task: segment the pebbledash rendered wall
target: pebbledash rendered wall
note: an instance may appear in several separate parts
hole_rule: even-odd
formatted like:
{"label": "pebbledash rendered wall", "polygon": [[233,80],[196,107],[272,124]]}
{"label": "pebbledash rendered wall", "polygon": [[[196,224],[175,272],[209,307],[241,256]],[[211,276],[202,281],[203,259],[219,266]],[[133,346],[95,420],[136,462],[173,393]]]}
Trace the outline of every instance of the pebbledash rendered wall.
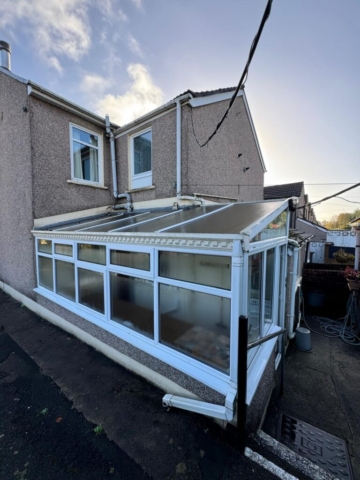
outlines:
{"label": "pebbledash rendered wall", "polygon": [[[218,132],[206,147],[200,148],[195,139],[191,118],[191,106],[183,106],[182,134],[184,149],[183,153],[182,180],[183,186],[186,193],[193,192],[234,198],[240,201],[250,201],[263,199],[264,173],[243,97],[241,96],[236,99],[232,108]],[[228,105],[229,100],[192,109],[194,130],[197,138],[200,143],[205,141],[213,131],[223,115]]]}
{"label": "pebbledash rendered wall", "polygon": [[[32,159],[33,173],[33,203],[34,219],[109,205],[113,203],[109,139],[105,135],[105,129],[66,111],[31,96],[29,98],[31,122]],[[68,183],[71,179],[70,142],[70,123],[97,133],[102,139],[104,185],[105,189],[94,186]]]}
{"label": "pebbledash rendered wall", "polygon": [[30,115],[26,84],[9,75],[0,72],[0,211],[0,280],[12,286],[22,293],[33,297],[33,290],[35,283],[34,258],[34,242],[31,232],[33,225],[33,206],[32,202],[33,182],[31,156]]}
{"label": "pebbledash rendered wall", "polygon": [[[189,195],[196,193],[232,198],[242,201],[263,200],[264,171],[243,98],[238,97],[226,120],[217,134],[206,147],[200,148],[194,137],[191,120],[191,107],[187,105],[182,106],[181,152],[182,194]],[[129,137],[149,127],[152,127],[152,172],[153,188],[131,193],[134,202],[175,196],[177,192],[176,184],[176,111],[173,109],[161,116],[129,131],[124,126],[124,132],[119,131],[116,141],[120,191],[130,190],[129,169]],[[206,139],[219,121],[228,105],[227,100],[204,106],[193,108],[194,125],[197,137],[201,141]]]}
{"label": "pebbledash rendered wall", "polygon": [[[0,71],[0,200],[2,208],[0,210],[0,280],[33,299],[36,285],[35,250],[34,241],[31,231],[34,225],[34,219],[109,205],[113,202],[110,172],[109,142],[105,135],[105,129],[54,106],[27,95],[27,82],[9,72]],[[68,183],[71,177],[69,123],[84,127],[103,135],[104,169],[104,177],[105,189]]]}

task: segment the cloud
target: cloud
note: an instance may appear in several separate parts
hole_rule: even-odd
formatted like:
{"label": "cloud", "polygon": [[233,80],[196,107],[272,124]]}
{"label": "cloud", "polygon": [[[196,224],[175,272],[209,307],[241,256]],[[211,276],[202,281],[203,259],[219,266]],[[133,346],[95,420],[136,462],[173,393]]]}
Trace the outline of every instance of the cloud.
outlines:
{"label": "cloud", "polygon": [[140,10],[143,10],[142,0],[132,0],[133,3],[136,7],[137,8]]}
{"label": "cloud", "polygon": [[141,57],[143,57],[143,54],[138,41],[130,34],[129,34],[127,38],[129,49],[135,54]]}
{"label": "cloud", "polygon": [[85,74],[82,80],[80,85],[80,89],[85,93],[91,96],[103,95],[106,90],[113,84],[112,80],[106,78],[96,74]]}
{"label": "cloud", "polygon": [[145,65],[139,64],[130,64],[127,69],[128,74],[132,80],[131,88],[123,95],[119,95],[107,94],[96,102],[96,110],[99,115],[109,114],[111,120],[119,125],[123,125],[156,108],[163,103],[163,93],[160,88],[155,85]]}
{"label": "cloud", "polygon": [[7,26],[20,28],[29,31],[34,41],[34,46],[42,58],[53,68],[59,72],[63,71],[58,57],[66,57],[74,61],[78,61],[88,52],[91,45],[90,28],[87,12],[91,0],[16,0],[0,0],[0,16],[3,28]]}
{"label": "cloud", "polygon": [[115,8],[114,0],[103,0],[98,4],[96,4],[100,11],[102,15],[103,20],[112,25],[115,23],[123,22],[127,22],[128,18],[126,14],[119,8]]}

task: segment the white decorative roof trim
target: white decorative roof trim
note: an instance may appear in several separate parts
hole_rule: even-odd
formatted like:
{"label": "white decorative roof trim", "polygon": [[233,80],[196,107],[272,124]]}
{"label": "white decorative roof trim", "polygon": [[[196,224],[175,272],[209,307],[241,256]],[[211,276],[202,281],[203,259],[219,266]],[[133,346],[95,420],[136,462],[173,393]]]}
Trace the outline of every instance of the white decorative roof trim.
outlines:
{"label": "white decorative roof trim", "polygon": [[56,240],[70,240],[84,242],[112,243],[121,244],[125,244],[167,247],[214,250],[233,251],[233,243],[234,239],[239,239],[239,236],[232,235],[231,238],[220,238],[220,236],[213,238],[204,238],[196,236],[172,235],[161,236],[155,235],[123,235],[74,233],[66,232],[32,231],[33,235],[37,238]]}

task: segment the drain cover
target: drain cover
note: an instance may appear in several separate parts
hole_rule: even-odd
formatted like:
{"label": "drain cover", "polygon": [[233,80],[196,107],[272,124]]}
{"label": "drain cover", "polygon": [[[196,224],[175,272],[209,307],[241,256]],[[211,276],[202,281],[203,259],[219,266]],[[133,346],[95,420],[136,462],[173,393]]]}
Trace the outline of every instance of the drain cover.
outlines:
{"label": "drain cover", "polygon": [[284,414],[280,414],[277,432],[277,439],[291,449],[302,456],[310,460],[326,471],[330,473],[339,479],[344,479],[353,480],[352,470],[346,443],[341,439],[297,419]]}

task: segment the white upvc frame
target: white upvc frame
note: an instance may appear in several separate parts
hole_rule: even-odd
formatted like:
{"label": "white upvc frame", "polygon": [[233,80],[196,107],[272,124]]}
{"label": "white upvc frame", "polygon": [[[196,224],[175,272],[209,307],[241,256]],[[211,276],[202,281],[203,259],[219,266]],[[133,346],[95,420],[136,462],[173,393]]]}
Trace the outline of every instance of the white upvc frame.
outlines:
{"label": "white upvc frame", "polygon": [[[217,251],[210,249],[195,249],[188,247],[155,246],[151,247],[139,245],[126,245],[122,243],[106,243],[84,240],[74,241],[73,251],[75,267],[76,303],[55,293],[55,278],[54,279],[54,292],[39,286],[35,291],[47,298],[120,338],[128,343],[179,370],[224,395],[228,394],[229,386],[237,383],[237,336],[239,315],[247,315],[248,260],[249,254],[275,248],[275,272],[280,266],[280,249],[286,250],[286,244],[283,237],[250,244],[251,253],[243,252],[240,235],[238,240],[233,239],[233,247],[231,251]],[[159,284],[175,286],[230,299],[231,303],[230,322],[230,372],[226,373],[208,365],[159,342]],[[154,289],[154,340],[110,319],[110,272],[117,273],[153,281]],[[160,251],[172,251],[178,253],[187,253],[231,257],[231,290],[222,289],[159,276],[158,260]],[[104,273],[104,315],[97,312],[83,305],[78,302],[78,278],[77,273],[79,267]],[[266,342],[258,348],[248,369],[248,382],[247,403],[250,403],[276,343],[276,338]],[[110,264],[110,250],[117,249],[128,251],[150,253],[150,272]],[[106,246],[106,265],[84,262],[77,259],[77,243],[95,244]],[[280,323],[284,319],[277,301],[280,293],[278,289],[279,282],[275,281],[273,293],[275,300],[273,308],[280,309]],[[281,327],[271,323],[267,334],[275,332]],[[64,260],[64,256],[44,254],[37,252],[37,256],[54,257]],[[53,253],[55,243],[73,243],[60,239],[52,239]],[[284,276],[286,256],[280,272]],[[273,310],[273,318],[277,318],[278,311]],[[55,277],[55,265],[52,272]],[[262,259],[265,263],[266,253]],[[281,293],[284,295],[284,285]],[[37,240],[42,237],[36,237],[36,248]]]}
{"label": "white upvc frame", "polygon": [[138,174],[135,174],[135,156],[134,139],[146,133],[151,132],[152,136],[152,127],[148,127],[144,129],[130,135],[129,136],[129,174],[130,176],[129,181],[130,189],[144,188],[147,187],[152,186],[153,155],[153,139],[151,139],[151,170],[149,171]]}
{"label": "white upvc frame", "polygon": [[[95,132],[81,126],[73,123],[69,123],[70,154],[71,172],[71,178],[72,182],[87,185],[104,186],[104,169],[103,146],[103,137],[102,133]],[[98,182],[86,180],[81,178],[75,177],[74,154],[73,143],[74,141],[90,147],[98,151]],[[98,139],[98,146],[96,147],[83,141],[79,140],[73,138],[73,128],[76,128],[92,135],[96,136]]]}

